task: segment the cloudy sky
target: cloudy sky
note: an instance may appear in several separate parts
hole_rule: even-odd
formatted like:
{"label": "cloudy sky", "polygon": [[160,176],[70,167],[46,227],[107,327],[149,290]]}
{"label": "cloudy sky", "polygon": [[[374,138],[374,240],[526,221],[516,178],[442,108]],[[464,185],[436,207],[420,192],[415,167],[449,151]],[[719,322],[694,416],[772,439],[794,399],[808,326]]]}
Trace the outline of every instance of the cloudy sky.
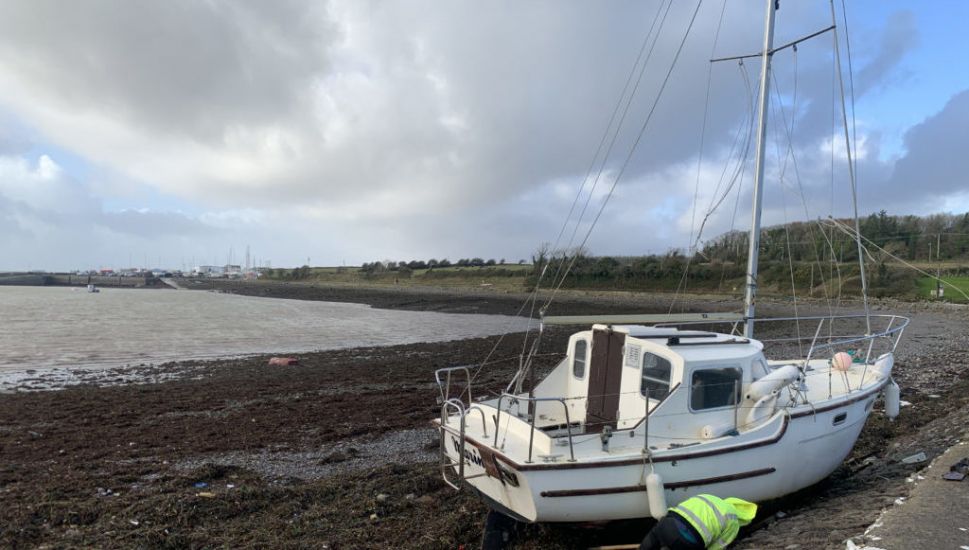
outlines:
{"label": "cloudy sky", "polygon": [[[619,181],[586,246],[597,254],[641,254],[688,246],[706,217],[700,240],[748,223],[752,152],[746,139],[760,61],[709,63],[711,57],[754,53],[762,40],[762,0],[647,1],[305,1],[3,1],[0,11],[0,270],[151,266],[176,267],[241,261],[247,244],[261,265],[351,265],[370,260],[458,257],[525,259],[543,242],[555,242],[578,195],[579,199],[561,242],[580,241],[614,181]],[[861,212],[917,213],[969,211],[969,45],[963,35],[969,2],[917,2],[849,1],[848,16]],[[849,214],[848,177],[835,77],[831,33],[775,55],[764,222]],[[824,0],[782,0],[774,43],[781,44],[830,25],[830,6]],[[841,1],[837,4],[844,72],[849,72]]]}

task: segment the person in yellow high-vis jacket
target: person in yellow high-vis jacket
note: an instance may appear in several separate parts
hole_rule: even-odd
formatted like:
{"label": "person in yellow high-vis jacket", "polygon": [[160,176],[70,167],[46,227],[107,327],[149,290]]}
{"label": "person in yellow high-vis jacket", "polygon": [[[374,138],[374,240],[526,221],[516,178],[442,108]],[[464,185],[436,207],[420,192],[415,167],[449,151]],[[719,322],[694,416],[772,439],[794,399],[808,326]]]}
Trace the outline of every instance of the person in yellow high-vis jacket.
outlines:
{"label": "person in yellow high-vis jacket", "polygon": [[722,499],[713,495],[701,494],[686,500],[668,510],[668,514],[661,519],[646,536],[640,546],[640,550],[704,550],[708,549],[719,550],[726,548],[736,537],[741,527],[750,523],[756,515],[757,505],[737,498]]}

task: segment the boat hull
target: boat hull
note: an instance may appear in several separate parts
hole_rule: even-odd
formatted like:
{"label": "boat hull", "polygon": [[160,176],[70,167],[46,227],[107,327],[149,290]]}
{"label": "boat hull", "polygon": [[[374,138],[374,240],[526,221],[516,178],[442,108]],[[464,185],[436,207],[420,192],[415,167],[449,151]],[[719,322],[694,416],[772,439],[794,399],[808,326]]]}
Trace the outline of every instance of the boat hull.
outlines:
{"label": "boat hull", "polygon": [[[849,454],[872,408],[877,392],[870,391],[836,405],[820,409],[778,413],[776,428],[759,440],[706,450],[703,445],[656,453],[652,463],[631,453],[608,460],[527,464],[516,461],[473,437],[465,437],[465,475],[468,483],[499,511],[528,522],[583,522],[643,518],[651,515],[645,484],[645,477],[653,470],[663,478],[666,503],[672,506],[696,494],[709,493],[760,502],[789,494],[814,484],[831,474]],[[456,461],[460,445],[456,435],[444,434],[448,438],[447,453]]]}

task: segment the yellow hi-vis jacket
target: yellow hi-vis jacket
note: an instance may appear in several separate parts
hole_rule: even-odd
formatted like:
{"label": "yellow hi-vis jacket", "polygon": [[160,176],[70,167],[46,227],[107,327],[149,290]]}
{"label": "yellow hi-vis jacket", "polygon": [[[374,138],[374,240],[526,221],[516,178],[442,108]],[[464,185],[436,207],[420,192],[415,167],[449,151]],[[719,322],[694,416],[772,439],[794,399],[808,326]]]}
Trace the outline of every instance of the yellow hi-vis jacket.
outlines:
{"label": "yellow hi-vis jacket", "polygon": [[686,500],[678,505],[669,509],[692,525],[701,536],[707,549],[721,550],[727,547],[736,537],[741,526],[749,524],[756,515],[757,505],[737,498],[730,498],[724,499],[708,494],[701,494]]}

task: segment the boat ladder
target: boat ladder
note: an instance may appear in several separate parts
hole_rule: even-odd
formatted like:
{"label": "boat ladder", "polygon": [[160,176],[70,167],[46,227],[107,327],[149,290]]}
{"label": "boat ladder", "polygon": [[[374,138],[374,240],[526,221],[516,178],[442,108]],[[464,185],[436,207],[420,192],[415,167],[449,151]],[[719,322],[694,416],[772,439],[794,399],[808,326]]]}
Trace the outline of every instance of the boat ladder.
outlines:
{"label": "boat ladder", "polygon": [[[439,464],[443,481],[458,491],[460,481],[488,475],[484,473],[468,476],[465,472],[465,465],[469,462],[465,434],[467,415],[474,411],[480,412],[484,437],[488,436],[484,410],[472,403],[470,370],[466,366],[439,369],[435,371],[435,377],[441,392],[439,399],[441,404],[439,435]],[[463,372],[467,378],[466,391],[461,391],[456,397],[452,397],[450,392],[453,372]],[[448,438],[455,447],[458,458],[454,460],[447,452]],[[449,423],[451,419],[458,419],[457,429]],[[462,398],[467,392],[467,405]]]}

